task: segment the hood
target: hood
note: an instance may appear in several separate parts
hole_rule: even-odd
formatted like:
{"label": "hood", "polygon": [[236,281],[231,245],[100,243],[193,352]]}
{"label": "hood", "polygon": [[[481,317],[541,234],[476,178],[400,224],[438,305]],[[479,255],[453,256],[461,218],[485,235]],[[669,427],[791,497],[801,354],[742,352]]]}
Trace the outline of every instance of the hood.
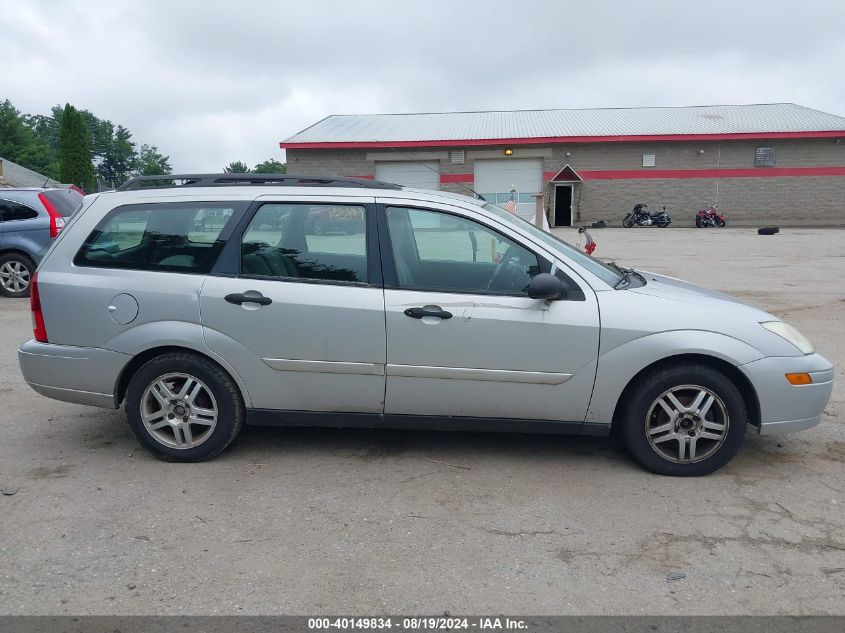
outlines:
{"label": "hood", "polygon": [[699,286],[679,279],[644,271],[639,271],[648,281],[647,285],[627,290],[630,292],[658,297],[689,305],[700,309],[715,310],[720,310],[720,304],[733,316],[757,322],[780,320],[772,315],[726,294]]}

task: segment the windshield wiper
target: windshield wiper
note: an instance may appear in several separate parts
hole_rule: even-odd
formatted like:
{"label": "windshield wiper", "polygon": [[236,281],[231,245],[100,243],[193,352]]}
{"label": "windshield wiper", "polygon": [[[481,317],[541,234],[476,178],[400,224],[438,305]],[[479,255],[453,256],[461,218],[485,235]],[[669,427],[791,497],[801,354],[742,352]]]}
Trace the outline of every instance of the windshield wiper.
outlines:
{"label": "windshield wiper", "polygon": [[614,289],[618,289],[623,283],[630,284],[630,280],[631,276],[636,276],[644,285],[648,284],[646,278],[638,272],[632,269],[623,268],[614,262],[609,262],[608,265],[618,273],[621,277],[618,282],[614,285]]}

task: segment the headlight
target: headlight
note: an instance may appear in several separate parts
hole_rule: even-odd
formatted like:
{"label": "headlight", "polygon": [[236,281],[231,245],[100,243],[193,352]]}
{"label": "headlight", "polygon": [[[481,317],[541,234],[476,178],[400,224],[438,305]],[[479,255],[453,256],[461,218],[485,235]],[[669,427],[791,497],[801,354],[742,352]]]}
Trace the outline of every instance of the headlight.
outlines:
{"label": "headlight", "polygon": [[792,344],[805,354],[812,354],[815,350],[812,342],[808,339],[795,328],[790,325],[780,321],[773,321],[769,322],[760,322],[763,327],[786,340]]}

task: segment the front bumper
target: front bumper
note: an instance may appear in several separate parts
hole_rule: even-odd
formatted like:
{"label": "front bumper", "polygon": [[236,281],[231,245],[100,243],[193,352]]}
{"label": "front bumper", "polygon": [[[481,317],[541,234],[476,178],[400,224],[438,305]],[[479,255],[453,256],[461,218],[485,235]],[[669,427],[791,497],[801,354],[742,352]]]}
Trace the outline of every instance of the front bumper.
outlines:
{"label": "front bumper", "polygon": [[25,381],[37,392],[54,399],[73,403],[112,409],[117,408],[114,391],[118,376],[132,356],[104,349],[50,344],[30,340],[22,345],[18,352],[19,364]]}
{"label": "front bumper", "polygon": [[[760,417],[758,432],[762,434],[790,433],[806,429],[819,424],[832,392],[834,369],[831,363],[821,355],[815,354],[798,357],[766,357],[738,367],[748,377],[757,394],[760,407]],[[808,372],[812,378],[812,383],[807,385],[792,385],[786,380],[785,373]]]}

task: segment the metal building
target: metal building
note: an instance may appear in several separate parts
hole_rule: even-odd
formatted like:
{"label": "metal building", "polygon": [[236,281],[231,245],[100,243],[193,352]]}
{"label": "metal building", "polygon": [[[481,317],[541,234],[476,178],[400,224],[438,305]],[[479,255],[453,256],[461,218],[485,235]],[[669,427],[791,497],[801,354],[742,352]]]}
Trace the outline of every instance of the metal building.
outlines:
{"label": "metal building", "polygon": [[831,225],[845,224],[845,118],[793,104],[775,104],[596,109],[329,116],[279,144],[286,152],[289,172],[368,177],[416,187],[465,192],[472,189],[501,205],[515,195],[520,214],[533,215],[534,194],[543,193],[551,224],[565,226],[603,219],[616,223],[638,202],[668,207],[679,225],[691,225],[695,211],[712,202],[718,203],[733,225],[769,223]]}

